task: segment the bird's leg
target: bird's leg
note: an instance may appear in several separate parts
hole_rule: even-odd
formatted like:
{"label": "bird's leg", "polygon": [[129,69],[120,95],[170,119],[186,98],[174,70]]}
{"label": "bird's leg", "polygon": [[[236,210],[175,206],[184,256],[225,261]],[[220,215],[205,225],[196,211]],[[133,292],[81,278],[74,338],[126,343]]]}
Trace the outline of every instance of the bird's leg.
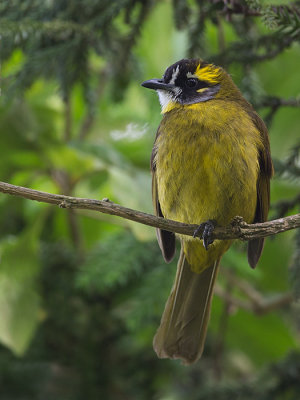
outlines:
{"label": "bird's leg", "polygon": [[209,245],[213,243],[214,240],[211,237],[211,235],[215,228],[216,224],[217,223],[213,220],[209,220],[199,225],[197,229],[194,232],[193,236],[194,238],[198,236],[201,231],[202,233],[202,235],[201,236],[203,241],[203,245],[206,250],[208,250]]}

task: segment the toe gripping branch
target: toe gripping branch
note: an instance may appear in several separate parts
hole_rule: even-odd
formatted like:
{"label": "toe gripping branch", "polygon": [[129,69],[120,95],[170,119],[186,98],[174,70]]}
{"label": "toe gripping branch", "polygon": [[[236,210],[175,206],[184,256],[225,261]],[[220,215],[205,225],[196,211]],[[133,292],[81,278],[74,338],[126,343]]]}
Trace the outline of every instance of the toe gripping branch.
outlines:
{"label": "toe gripping branch", "polygon": [[195,231],[194,230],[193,236],[194,238],[198,237],[201,232],[201,237],[203,241],[203,245],[206,250],[208,250],[209,245],[213,243],[212,234],[216,226],[216,222],[213,220],[209,220],[199,225]]}

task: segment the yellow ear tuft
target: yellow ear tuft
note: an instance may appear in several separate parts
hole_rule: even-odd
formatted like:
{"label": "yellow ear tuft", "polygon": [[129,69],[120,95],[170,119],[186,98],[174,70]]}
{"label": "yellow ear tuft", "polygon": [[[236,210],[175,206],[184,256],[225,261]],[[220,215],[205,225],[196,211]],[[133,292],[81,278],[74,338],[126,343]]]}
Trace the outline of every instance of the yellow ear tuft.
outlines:
{"label": "yellow ear tuft", "polygon": [[212,64],[205,65],[202,69],[200,64],[199,64],[194,74],[196,75],[198,79],[207,81],[208,83],[215,84],[219,83],[220,80],[221,70],[220,68],[215,66]]}

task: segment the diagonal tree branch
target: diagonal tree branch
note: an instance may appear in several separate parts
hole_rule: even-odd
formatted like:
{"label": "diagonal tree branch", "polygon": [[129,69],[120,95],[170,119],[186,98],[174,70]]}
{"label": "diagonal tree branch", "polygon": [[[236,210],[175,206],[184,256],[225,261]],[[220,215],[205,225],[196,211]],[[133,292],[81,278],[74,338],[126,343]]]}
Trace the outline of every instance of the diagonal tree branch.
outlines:
{"label": "diagonal tree branch", "polygon": [[219,297],[224,300],[232,306],[251,312],[257,315],[263,315],[273,311],[280,308],[285,307],[292,303],[294,299],[292,293],[287,292],[275,295],[271,297],[265,297],[259,294],[259,300],[255,300],[248,295],[248,299],[242,299],[231,294],[226,291],[221,285],[217,283],[215,289],[215,294]]}
{"label": "diagonal tree branch", "polygon": [[[192,236],[199,225],[187,224],[174,221],[148,214],[121,206],[112,202],[107,199],[99,200],[84,198],[80,198],[62,195],[48,193],[10,184],[4,182],[0,182],[0,192],[33,200],[57,205],[62,208],[77,209],[84,209],[93,210],[104,213],[117,216],[140,223],[154,227],[177,233]],[[246,224],[241,217],[235,217],[231,224],[225,227],[216,227],[212,235],[212,239],[233,239],[248,240],[265,237],[300,227],[300,214],[296,214],[284,218],[280,218],[275,220],[257,224]],[[203,233],[200,229],[199,236]],[[198,221],[200,223],[205,221]]]}

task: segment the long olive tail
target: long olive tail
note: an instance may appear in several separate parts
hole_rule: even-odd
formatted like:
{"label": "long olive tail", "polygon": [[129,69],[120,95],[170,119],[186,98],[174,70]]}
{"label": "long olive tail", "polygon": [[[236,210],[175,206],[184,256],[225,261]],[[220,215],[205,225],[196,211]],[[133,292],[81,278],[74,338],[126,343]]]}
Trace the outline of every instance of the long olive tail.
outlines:
{"label": "long olive tail", "polygon": [[153,341],[154,350],[160,358],[177,358],[182,359],[185,364],[191,364],[197,361],[202,355],[206,335],[210,312],[213,290],[217,274],[219,264],[219,260],[199,274],[192,271],[184,255],[183,251],[181,251],[174,284],[163,313],[160,325]]}

